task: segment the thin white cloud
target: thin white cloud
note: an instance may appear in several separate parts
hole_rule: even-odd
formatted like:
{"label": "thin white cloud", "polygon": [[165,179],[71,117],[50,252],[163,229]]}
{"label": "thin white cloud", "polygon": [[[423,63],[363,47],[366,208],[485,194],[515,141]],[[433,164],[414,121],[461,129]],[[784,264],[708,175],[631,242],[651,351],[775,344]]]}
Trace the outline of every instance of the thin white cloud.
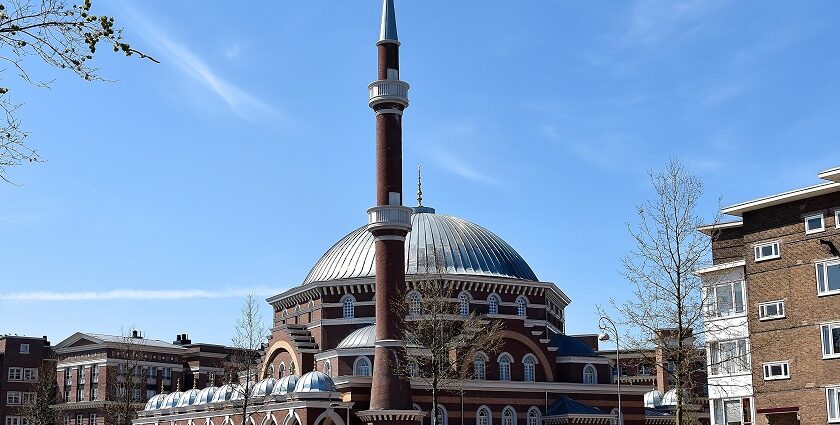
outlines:
{"label": "thin white cloud", "polygon": [[622,43],[630,45],[639,45],[647,47],[654,47],[662,42],[671,41],[703,32],[710,26],[709,17],[715,12],[727,4],[717,1],[695,0],[682,1],[660,0],[641,0],[636,2],[630,14],[629,26],[622,38]]}
{"label": "thin white cloud", "polygon": [[493,186],[501,187],[501,183],[493,177],[478,170],[471,164],[445,150],[439,148],[434,151],[432,158],[434,162],[446,170],[466,179]]}
{"label": "thin white cloud", "polygon": [[137,10],[133,8],[127,7],[127,13],[132,22],[130,26],[154,46],[160,47],[160,59],[162,63],[174,65],[187,75],[200,83],[219,97],[236,113],[241,117],[250,120],[258,116],[273,116],[278,114],[277,110],[267,103],[230,82],[222,78],[213,71],[208,64],[185,45],[174,40],[161,29],[152,23]]}
{"label": "thin white cloud", "polygon": [[250,289],[231,289],[215,291],[211,290],[190,289],[182,290],[144,290],[120,289],[105,291],[78,291],[68,292],[46,291],[16,292],[0,294],[0,301],[48,302],[53,301],[96,301],[119,300],[169,300],[202,299],[237,298],[253,294],[259,296],[267,296],[274,295],[278,291],[265,288],[254,288]]}

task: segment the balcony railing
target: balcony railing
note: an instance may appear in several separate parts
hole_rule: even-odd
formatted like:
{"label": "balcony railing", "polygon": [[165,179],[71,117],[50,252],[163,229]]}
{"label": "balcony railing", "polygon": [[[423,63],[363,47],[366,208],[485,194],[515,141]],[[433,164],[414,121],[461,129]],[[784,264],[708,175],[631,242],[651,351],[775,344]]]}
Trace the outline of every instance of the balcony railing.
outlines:
{"label": "balcony railing", "polygon": [[368,209],[368,229],[374,230],[379,229],[391,229],[409,231],[411,230],[411,219],[412,209],[401,206],[376,206]]}
{"label": "balcony railing", "polygon": [[381,103],[397,103],[405,107],[409,105],[407,94],[410,86],[406,82],[399,80],[379,80],[369,84],[369,91],[370,97],[369,106],[372,107]]}

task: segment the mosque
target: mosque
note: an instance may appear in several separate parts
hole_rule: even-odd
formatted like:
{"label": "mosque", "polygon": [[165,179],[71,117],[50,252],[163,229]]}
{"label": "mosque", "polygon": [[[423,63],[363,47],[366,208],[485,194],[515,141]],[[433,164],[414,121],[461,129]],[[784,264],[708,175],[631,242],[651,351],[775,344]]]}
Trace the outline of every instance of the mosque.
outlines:
{"label": "mosque", "polygon": [[[399,78],[399,45],[393,0],[384,0],[378,49],[378,80],[369,85],[370,103],[376,118],[377,205],[368,210],[368,223],[344,236],[321,257],[300,285],[268,299],[274,310],[274,325],[262,362],[261,381],[250,389],[234,384],[159,395],[151,399],[134,423],[138,425],[240,425],[244,391],[251,397],[246,423],[256,425],[432,424],[432,411],[438,424],[515,425],[562,424],[606,425],[621,422],[631,425],[667,423],[662,416],[645,409],[644,393],[651,388],[638,386],[623,389],[619,400],[608,358],[597,354],[597,335],[572,336],[565,333],[565,309],[572,300],[555,284],[539,280],[527,262],[505,240],[476,224],[423,205],[418,192],[418,207],[403,207],[402,172],[402,118],[408,103],[408,84]],[[461,311],[504,322],[502,349],[475,356],[473,376],[456,391],[444,392],[434,410],[428,387],[418,380],[399,377],[388,359],[398,358],[402,345],[398,318],[391,303],[400,296],[408,303],[418,303],[419,293],[409,291],[413,283],[432,269],[441,270],[440,277],[456,289],[451,301],[458,304]]]}

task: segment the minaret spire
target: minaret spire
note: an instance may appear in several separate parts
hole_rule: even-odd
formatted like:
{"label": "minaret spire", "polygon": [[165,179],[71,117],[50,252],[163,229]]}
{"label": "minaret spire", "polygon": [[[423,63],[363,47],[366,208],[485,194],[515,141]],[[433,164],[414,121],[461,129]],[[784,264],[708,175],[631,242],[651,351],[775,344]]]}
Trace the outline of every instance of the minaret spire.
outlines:
{"label": "minaret spire", "polygon": [[418,163],[418,169],[417,190],[417,197],[418,207],[422,207],[422,197],[423,193],[422,192],[421,169],[422,165]]}
{"label": "minaret spire", "polygon": [[398,40],[395,9],[393,0],[384,0],[383,4],[379,42],[387,41],[399,43]]}

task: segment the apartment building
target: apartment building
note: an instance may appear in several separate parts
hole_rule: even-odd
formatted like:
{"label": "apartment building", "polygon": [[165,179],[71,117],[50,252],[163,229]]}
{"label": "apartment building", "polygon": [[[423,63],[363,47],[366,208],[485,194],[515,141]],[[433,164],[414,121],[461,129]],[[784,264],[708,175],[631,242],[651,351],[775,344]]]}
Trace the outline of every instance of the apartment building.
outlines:
{"label": "apartment building", "polygon": [[67,425],[95,425],[107,423],[109,408],[120,400],[131,399],[138,411],[144,407],[145,402],[158,394],[175,392],[188,388],[202,388],[209,385],[219,385],[224,381],[231,348],[212,344],[193,344],[186,334],[179,334],[172,343],[143,337],[141,332],[134,330],[130,336],[117,336],[77,332],[55,346],[58,388],[61,402],[55,406],[59,416],[58,422]]}
{"label": "apartment building", "polygon": [[20,409],[22,405],[33,402],[35,397],[36,391],[34,387],[38,377],[39,370],[47,359],[51,357],[51,348],[46,336],[42,337],[34,337],[5,335],[0,337],[0,424],[7,425],[24,425],[27,421],[21,414]]}
{"label": "apartment building", "polygon": [[742,218],[738,221],[700,228],[703,232],[713,237],[713,265],[697,272],[703,277],[707,307],[706,338],[709,354],[709,387],[713,424],[815,424],[840,423],[840,296],[840,185],[840,167],[817,174],[826,182],[737,204],[723,209],[722,213]]}

